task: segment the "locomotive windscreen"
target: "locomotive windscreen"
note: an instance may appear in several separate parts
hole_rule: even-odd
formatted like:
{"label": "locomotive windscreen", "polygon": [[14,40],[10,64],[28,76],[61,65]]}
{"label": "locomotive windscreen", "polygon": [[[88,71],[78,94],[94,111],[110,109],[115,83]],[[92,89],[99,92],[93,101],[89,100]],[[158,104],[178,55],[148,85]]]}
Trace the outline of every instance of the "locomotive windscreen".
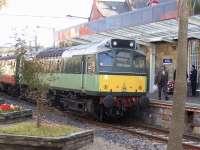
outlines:
{"label": "locomotive windscreen", "polygon": [[136,49],[136,42],[133,40],[128,40],[116,39],[112,39],[111,42],[111,46],[114,48],[127,48]]}

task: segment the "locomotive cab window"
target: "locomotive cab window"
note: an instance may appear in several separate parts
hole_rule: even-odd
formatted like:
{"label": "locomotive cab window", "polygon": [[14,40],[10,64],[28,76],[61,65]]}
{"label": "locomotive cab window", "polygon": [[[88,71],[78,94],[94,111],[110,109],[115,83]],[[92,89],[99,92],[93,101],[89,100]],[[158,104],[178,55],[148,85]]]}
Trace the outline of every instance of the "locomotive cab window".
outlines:
{"label": "locomotive cab window", "polygon": [[133,64],[136,69],[143,69],[145,66],[145,58],[143,57],[135,57],[133,60]]}
{"label": "locomotive cab window", "polygon": [[112,52],[104,52],[99,55],[100,62],[100,66],[112,66],[113,64],[113,59]]}
{"label": "locomotive cab window", "polygon": [[113,62],[113,55],[112,51],[106,51],[108,52],[103,52],[99,54],[99,70],[102,71],[111,71],[112,70]]}
{"label": "locomotive cab window", "polygon": [[131,67],[131,53],[128,51],[116,51],[116,54],[115,63],[117,67],[123,67],[127,68]]}
{"label": "locomotive cab window", "polygon": [[146,64],[145,66],[146,62],[146,57],[142,55],[138,54],[134,54],[133,59],[133,65],[134,71],[140,72],[142,72],[140,73],[145,72],[145,70]]}

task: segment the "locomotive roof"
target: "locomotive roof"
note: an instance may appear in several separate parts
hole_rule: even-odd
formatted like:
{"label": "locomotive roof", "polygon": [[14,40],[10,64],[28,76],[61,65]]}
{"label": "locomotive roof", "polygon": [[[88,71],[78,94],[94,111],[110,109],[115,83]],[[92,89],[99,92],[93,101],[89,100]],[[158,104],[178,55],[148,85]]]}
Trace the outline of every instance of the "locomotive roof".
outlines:
{"label": "locomotive roof", "polygon": [[63,52],[69,49],[70,48],[50,48],[48,49],[47,49],[38,53],[36,56],[37,58],[50,57],[57,57],[62,56]]}
{"label": "locomotive roof", "polygon": [[4,56],[0,57],[0,60],[10,60],[18,58],[14,55],[10,56]]}
{"label": "locomotive roof", "polygon": [[63,58],[67,57],[71,57],[75,55],[79,55],[94,54],[99,52],[108,50],[108,48],[104,47],[104,49],[100,48],[103,46],[104,46],[105,41],[103,42],[97,43],[93,43],[82,45],[75,46],[71,47],[59,48],[53,48],[47,49],[39,53],[38,53],[36,57],[40,58],[51,57],[63,57]]}

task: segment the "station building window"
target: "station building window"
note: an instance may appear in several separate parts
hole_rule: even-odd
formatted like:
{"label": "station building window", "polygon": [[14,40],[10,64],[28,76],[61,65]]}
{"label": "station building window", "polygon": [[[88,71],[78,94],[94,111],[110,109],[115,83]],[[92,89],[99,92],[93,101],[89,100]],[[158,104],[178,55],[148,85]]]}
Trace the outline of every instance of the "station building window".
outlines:
{"label": "station building window", "polygon": [[195,66],[197,70],[197,75],[198,89],[200,86],[199,82],[200,84],[200,41],[198,40],[189,40],[188,45],[188,65],[187,69],[188,73],[190,73],[192,65],[196,65]]}

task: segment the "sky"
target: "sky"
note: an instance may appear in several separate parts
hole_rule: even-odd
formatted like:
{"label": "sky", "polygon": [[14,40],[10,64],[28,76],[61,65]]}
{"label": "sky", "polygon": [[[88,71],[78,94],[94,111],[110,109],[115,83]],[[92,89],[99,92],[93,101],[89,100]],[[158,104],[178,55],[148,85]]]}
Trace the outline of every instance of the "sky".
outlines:
{"label": "sky", "polygon": [[[29,44],[34,45],[35,35],[38,39],[38,44],[47,47],[52,46],[53,40],[53,27],[57,31],[64,28],[87,22],[88,21],[85,19],[70,18],[65,15],[69,15],[85,17],[89,17],[91,10],[93,0],[8,0],[7,7],[3,8],[0,12],[0,47],[4,46],[8,47],[13,44],[14,38],[14,34],[18,32],[18,36],[23,36]],[[40,15],[42,17],[36,17]],[[39,28],[36,27],[39,26]]]}

